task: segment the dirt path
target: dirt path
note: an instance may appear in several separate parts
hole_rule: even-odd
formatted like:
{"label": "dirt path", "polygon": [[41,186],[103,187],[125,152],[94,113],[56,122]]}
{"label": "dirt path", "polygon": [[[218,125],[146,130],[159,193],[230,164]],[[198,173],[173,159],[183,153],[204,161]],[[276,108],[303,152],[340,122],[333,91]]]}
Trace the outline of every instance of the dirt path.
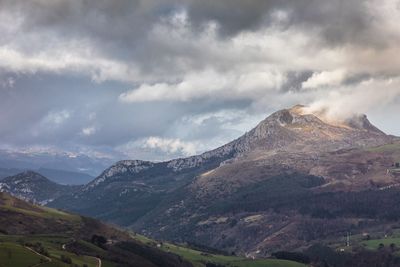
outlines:
{"label": "dirt path", "polygon": [[[97,267],[101,267],[101,259],[96,257],[90,256],[86,256],[97,260]],[[67,244],[64,244],[60,247],[64,250],[66,250],[66,248]]]}
{"label": "dirt path", "polygon": [[101,267],[102,266],[102,262],[100,258],[95,257],[91,256],[87,256],[90,257],[91,257],[97,260],[97,267]]}
{"label": "dirt path", "polygon": [[[90,257],[93,258],[97,260],[97,266],[95,267],[100,267],[102,266],[102,262],[101,259],[96,257],[86,255],[88,256],[86,257]],[[66,250],[66,244],[63,244],[62,247],[63,250]]]}
{"label": "dirt path", "polygon": [[[25,248],[29,250],[39,256],[44,257],[47,261],[48,262],[52,262],[52,259],[46,256],[41,254],[34,250],[29,247],[25,246]],[[45,263],[38,263],[38,264],[31,266],[33,267],[37,267]]]}

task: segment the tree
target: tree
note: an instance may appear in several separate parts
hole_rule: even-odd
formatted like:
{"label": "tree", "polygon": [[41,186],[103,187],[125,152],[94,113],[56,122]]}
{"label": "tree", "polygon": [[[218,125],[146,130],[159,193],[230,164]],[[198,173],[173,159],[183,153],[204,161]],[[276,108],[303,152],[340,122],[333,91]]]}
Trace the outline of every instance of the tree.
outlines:
{"label": "tree", "polygon": [[206,262],[206,267],[225,267],[225,265],[218,264],[210,262],[208,262],[207,264]]}
{"label": "tree", "polygon": [[63,255],[61,255],[60,258],[61,261],[68,264],[72,264],[72,259],[70,257]]}
{"label": "tree", "polygon": [[101,247],[105,244],[107,243],[107,239],[103,236],[99,235],[97,235],[96,234],[92,236],[91,241],[94,244],[100,247]]}

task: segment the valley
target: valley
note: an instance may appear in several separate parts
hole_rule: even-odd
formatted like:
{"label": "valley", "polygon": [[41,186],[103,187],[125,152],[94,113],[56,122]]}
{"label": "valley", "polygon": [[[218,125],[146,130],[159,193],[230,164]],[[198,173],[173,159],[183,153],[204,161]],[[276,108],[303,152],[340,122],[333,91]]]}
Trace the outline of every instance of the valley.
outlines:
{"label": "valley", "polygon": [[133,266],[156,267],[172,267],[176,266],[189,267],[204,267],[208,264],[226,264],[239,267],[244,266],[276,266],[299,267],[306,266],[295,262],[275,259],[253,260],[241,257],[221,255],[192,249],[170,243],[162,243],[149,239],[131,232],[123,231],[101,223],[92,219],[30,204],[0,192],[0,267],[25,267],[29,266],[46,267],[65,267],[69,266],[90,267],[128,267]]}

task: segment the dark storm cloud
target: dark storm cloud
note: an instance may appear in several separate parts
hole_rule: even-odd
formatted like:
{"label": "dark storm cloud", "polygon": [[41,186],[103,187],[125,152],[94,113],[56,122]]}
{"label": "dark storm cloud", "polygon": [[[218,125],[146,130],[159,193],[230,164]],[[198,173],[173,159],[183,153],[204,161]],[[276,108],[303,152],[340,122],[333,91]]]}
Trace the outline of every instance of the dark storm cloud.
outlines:
{"label": "dark storm cloud", "polygon": [[[180,79],[179,74],[188,69],[200,71],[210,66],[210,60],[215,68],[230,68],[236,60],[216,59],[216,55],[207,52],[208,48],[186,43],[182,40],[166,41],[165,36],[156,38],[150,34],[156,25],[168,26],[171,22],[165,19],[186,10],[189,24],[184,26],[190,28],[184,36],[192,40],[198,38],[210,22],[217,22],[219,36],[223,39],[231,38],[242,32],[256,31],[262,28],[277,27],[283,30],[291,28],[313,33],[315,45],[319,46],[328,45],[341,46],[349,43],[365,47],[383,45],[387,40],[380,38],[381,34],[373,25],[380,19],[370,13],[366,0],[352,0],[348,1],[338,0],[327,1],[309,0],[205,0],[201,1],[189,0],[167,0],[163,1],[151,0],[84,0],[68,1],[64,0],[50,1],[35,0],[31,1],[13,0],[0,0],[0,9],[11,12],[14,17],[23,19],[18,34],[12,33],[3,37],[3,44],[12,42],[22,50],[31,53],[54,47],[54,42],[61,46],[63,40],[90,45],[90,52],[100,55],[107,59],[115,60],[133,65],[143,74],[152,74],[151,80]],[[177,25],[170,25],[172,29]],[[220,53],[217,57],[224,57]]]}
{"label": "dark storm cloud", "polygon": [[[189,18],[194,24],[199,26],[210,21],[216,21],[220,25],[222,34],[233,35],[246,30],[254,30],[266,24],[276,23],[274,16],[278,11],[287,12],[288,17],[283,26],[294,25],[321,29],[327,41],[335,43],[371,41],[370,30],[371,20],[377,19],[372,16],[367,7],[368,0],[352,0],[348,1],[338,0],[329,1],[309,0],[205,0],[201,1],[189,0],[185,1],[173,0],[161,1],[149,0],[81,1],[57,1],[53,2],[43,1],[24,1],[19,5],[20,11],[29,14],[26,21],[27,30],[33,30],[37,27],[56,28],[60,34],[86,34],[101,41],[112,42],[119,45],[132,48],[139,45],[140,41],[153,24],[162,17],[184,9],[188,10]],[[10,5],[10,1],[6,1],[6,5]]]}
{"label": "dark storm cloud", "polygon": [[311,71],[305,71],[295,72],[291,71],[287,73],[287,79],[285,83],[282,87],[281,89],[283,92],[298,91],[302,90],[302,83],[306,81],[312,76],[313,72]]}
{"label": "dark storm cloud", "polygon": [[193,0],[186,3],[190,18],[198,24],[206,23],[211,20],[217,21],[221,26],[222,33],[230,35],[247,30],[255,30],[267,24],[272,24],[277,22],[274,18],[278,11],[287,13],[287,18],[280,26],[287,27],[294,25],[298,27],[310,28],[312,30],[320,30],[328,43],[335,44],[358,42],[360,44],[366,41],[373,41],[371,32],[370,23],[374,18],[370,13],[366,5],[368,1],[362,0],[352,0],[348,1],[338,0],[327,1],[313,0],[250,0],[246,1],[238,0],[227,0],[217,1],[211,0],[197,1]]}
{"label": "dark storm cloud", "polygon": [[367,7],[367,0],[352,0],[348,1],[338,0],[327,1],[309,0],[205,0],[201,1],[189,0],[168,0],[164,1],[148,0],[122,0],[108,1],[104,0],[48,1],[41,1],[1,0],[0,8],[13,11],[14,15],[24,16],[24,29],[28,32],[41,30],[52,31],[61,38],[66,37],[72,38],[83,37],[96,41],[104,53],[109,53],[122,58],[139,56],[134,52],[142,51],[146,44],[146,36],[148,32],[155,23],[159,22],[161,18],[186,9],[190,20],[200,31],[204,24],[214,21],[220,25],[220,34],[232,36],[242,31],[254,30],[277,23],[276,12],[284,12],[287,16],[284,20],[279,22],[281,27],[301,26],[305,29],[321,31],[328,43],[337,44],[349,42],[355,42],[369,45],[374,39],[375,30],[371,28],[371,21],[378,19],[372,15]]}

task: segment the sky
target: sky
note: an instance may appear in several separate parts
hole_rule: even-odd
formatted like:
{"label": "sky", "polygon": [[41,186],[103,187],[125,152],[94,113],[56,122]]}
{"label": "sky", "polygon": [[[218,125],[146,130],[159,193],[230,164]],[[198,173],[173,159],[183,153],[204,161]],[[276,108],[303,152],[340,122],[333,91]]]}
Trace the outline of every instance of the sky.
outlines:
{"label": "sky", "polygon": [[387,133],[400,135],[400,1],[393,0],[127,0],[0,0],[0,149],[15,151],[61,151],[115,159],[132,159],[161,160],[192,155],[220,146],[248,131],[272,112],[298,104],[303,104],[315,109],[324,109],[331,117],[342,118],[361,113],[366,113],[372,122]]}

